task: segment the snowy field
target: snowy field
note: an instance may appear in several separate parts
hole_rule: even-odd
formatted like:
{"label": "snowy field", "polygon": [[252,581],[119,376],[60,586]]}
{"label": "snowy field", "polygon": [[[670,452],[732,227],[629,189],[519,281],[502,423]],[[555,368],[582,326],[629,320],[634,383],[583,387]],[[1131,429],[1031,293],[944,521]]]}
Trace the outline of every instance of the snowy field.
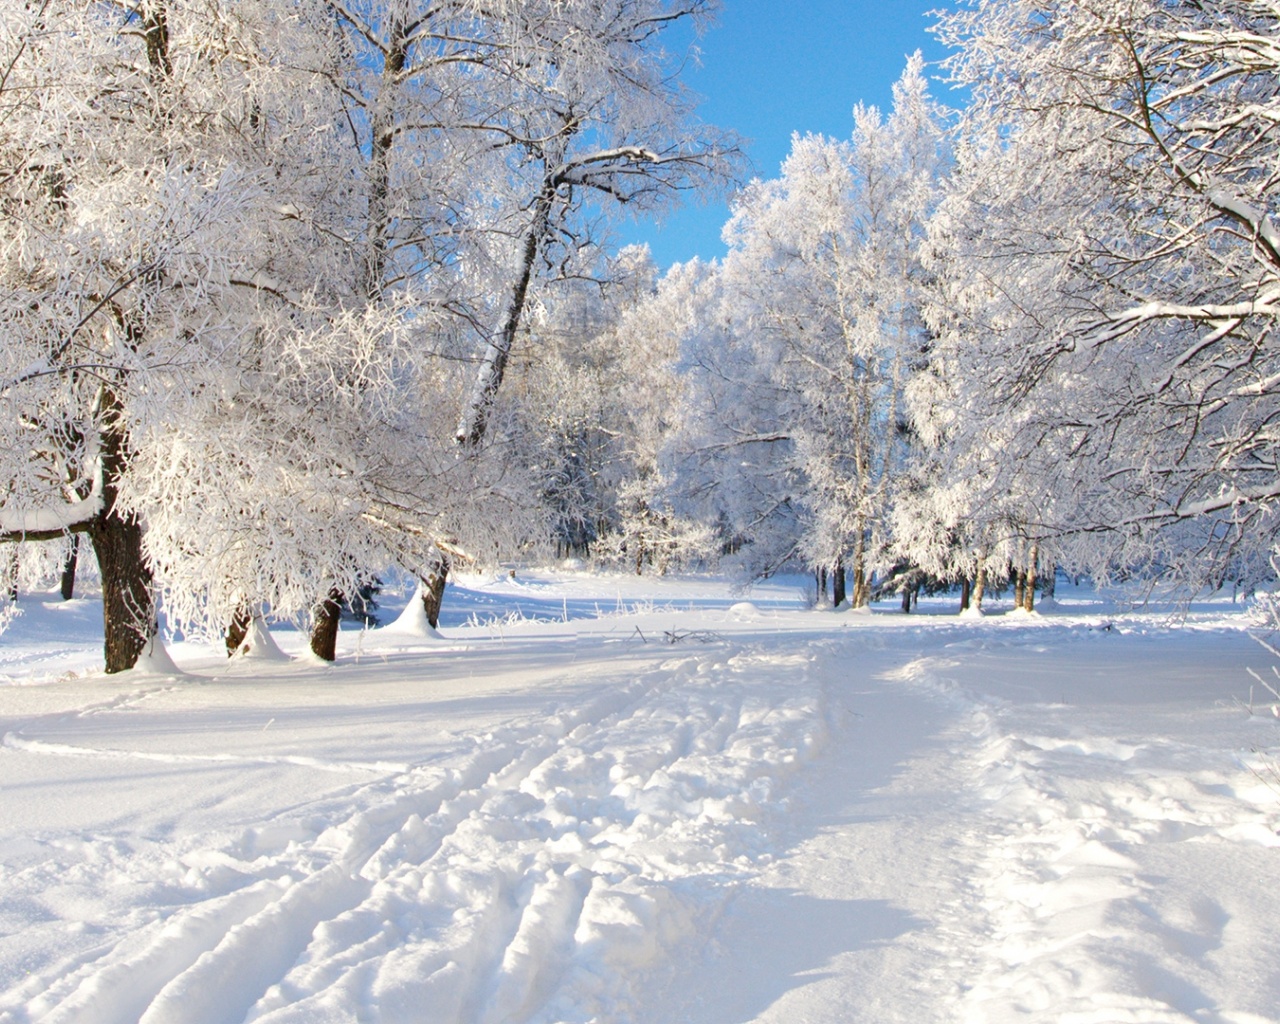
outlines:
{"label": "snowy field", "polygon": [[[798,580],[735,595],[719,580],[655,580],[521,571],[514,577],[467,578],[450,590],[439,638],[408,627],[343,632],[335,666],[304,659],[228,661],[208,645],[172,644],[178,674],[101,676],[98,604],[33,596],[0,643],[0,1021],[177,1024],[377,1022],[988,1022],[1256,1022],[1280,1020],[1280,781],[1280,724],[1247,670],[1270,674],[1270,656],[1247,636],[1244,612],[1228,600],[1195,606],[1180,627],[1161,612],[1126,612],[1069,588],[1045,614],[956,618],[953,601],[922,601],[920,615],[805,610]],[[279,646],[299,656],[305,638],[279,629]]]}

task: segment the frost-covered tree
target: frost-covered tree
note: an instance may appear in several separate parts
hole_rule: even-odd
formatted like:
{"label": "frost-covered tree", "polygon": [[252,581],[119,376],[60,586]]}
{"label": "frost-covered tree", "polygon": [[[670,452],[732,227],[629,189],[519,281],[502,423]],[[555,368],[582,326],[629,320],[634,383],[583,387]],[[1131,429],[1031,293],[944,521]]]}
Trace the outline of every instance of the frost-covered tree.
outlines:
{"label": "frost-covered tree", "polygon": [[[783,503],[772,506],[798,527],[791,541],[778,552],[835,573],[837,602],[843,599],[845,565],[852,575],[851,602],[860,607],[870,600],[872,572],[889,560],[889,514],[908,450],[900,401],[903,386],[925,343],[917,307],[921,276],[915,253],[945,165],[943,114],[928,95],[918,54],[896,84],[891,114],[858,105],[853,138],[845,143],[814,136],[796,137],[779,179],[753,183],[738,199],[725,235],[731,251],[715,272],[721,294],[713,322],[735,338],[726,344],[713,325],[697,358],[758,400],[729,412],[735,421],[721,440],[710,437],[700,445],[707,457],[738,460],[724,475],[739,475],[752,464],[737,457],[745,446],[759,448],[765,475],[754,487]],[[730,513],[735,533],[756,532],[769,517],[757,501]],[[718,385],[713,374],[703,397],[710,402]]]}
{"label": "frost-covered tree", "polygon": [[671,503],[660,459],[681,402],[681,382],[676,371],[680,334],[655,293],[657,270],[645,247],[629,247],[602,264],[596,277],[569,279],[542,289],[521,347],[528,357],[513,360],[510,397],[524,426],[516,431],[535,442],[529,460],[543,476],[542,495],[552,519],[552,538],[558,555],[573,554],[626,564],[640,572],[649,564],[662,569],[707,554],[707,531],[677,513]]}
{"label": "frost-covered tree", "polygon": [[103,582],[106,669],[129,668],[156,632],[150,568],[143,550],[144,518],[121,497],[138,436],[165,417],[170,389],[222,360],[245,336],[239,281],[256,263],[272,173],[255,152],[260,55],[256,11],[210,2],[75,3],[51,1],[7,7],[0,42],[0,150],[4,155],[0,265],[0,317],[6,328],[0,384],[3,471],[8,485],[0,514],[5,538],[33,539],[82,530],[91,538]]}
{"label": "frost-covered tree", "polygon": [[155,632],[155,586],[178,621],[227,626],[268,605],[274,614],[313,615],[316,651],[331,655],[335,600],[392,559],[441,584],[448,554],[524,541],[540,515],[520,468],[524,451],[504,432],[454,451],[451,396],[466,390],[461,354],[517,322],[536,260],[553,258],[585,191],[636,204],[685,188],[723,156],[716,132],[699,136],[670,60],[655,42],[666,24],[709,12],[708,1],[593,4],[303,0],[289,5],[170,0],[91,4],[52,0],[6,10],[1,34],[0,147],[5,155],[0,305],[8,336],[0,387],[5,410],[3,538],[30,539],[88,531],[102,568],[108,670],[128,668]]}
{"label": "frost-covered tree", "polygon": [[1271,2],[1189,3],[1136,0],[1045,5],[1017,0],[980,0],[942,19],[942,37],[960,48],[952,70],[974,99],[966,118],[967,155],[939,223],[938,357],[954,463],[981,451],[996,452],[998,463],[974,509],[991,497],[1016,495],[1022,532],[1052,539],[1076,561],[1177,568],[1181,574],[1264,571],[1274,537],[1276,362],[1273,334],[1276,276],[1274,148],[1278,11]]}
{"label": "frost-covered tree", "polygon": [[666,50],[663,35],[681,21],[703,27],[718,7],[716,0],[611,0],[589,3],[540,0],[513,5],[522,36],[504,69],[502,98],[484,124],[485,133],[505,154],[507,193],[503,196],[504,228],[511,241],[504,282],[486,319],[481,322],[482,352],[475,378],[457,427],[457,441],[470,446],[481,441],[538,273],[573,264],[581,249],[591,250],[593,219],[623,207],[633,213],[661,210],[692,190],[725,185],[740,161],[736,137],[695,120],[694,99],[677,77],[687,56]]}

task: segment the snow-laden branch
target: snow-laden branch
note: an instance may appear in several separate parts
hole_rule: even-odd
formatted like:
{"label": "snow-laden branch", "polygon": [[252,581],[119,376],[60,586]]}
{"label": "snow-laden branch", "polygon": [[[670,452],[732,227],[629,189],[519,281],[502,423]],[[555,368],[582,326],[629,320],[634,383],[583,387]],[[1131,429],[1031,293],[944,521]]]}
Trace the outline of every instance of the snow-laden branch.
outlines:
{"label": "snow-laden branch", "polygon": [[63,503],[57,506],[37,509],[15,509],[0,506],[0,542],[42,541],[56,539],[70,532],[82,532],[103,509],[103,473],[101,460],[96,460],[90,493],[83,498]]}
{"label": "snow-laden branch", "polygon": [[1109,317],[1105,322],[1087,327],[1079,337],[1082,348],[1089,349],[1106,344],[1130,333],[1140,326],[1151,321],[1176,319],[1217,323],[1238,324],[1252,316],[1280,316],[1280,288],[1274,288],[1264,292],[1253,300],[1220,304],[1182,304],[1163,301],[1154,301],[1135,306]]}

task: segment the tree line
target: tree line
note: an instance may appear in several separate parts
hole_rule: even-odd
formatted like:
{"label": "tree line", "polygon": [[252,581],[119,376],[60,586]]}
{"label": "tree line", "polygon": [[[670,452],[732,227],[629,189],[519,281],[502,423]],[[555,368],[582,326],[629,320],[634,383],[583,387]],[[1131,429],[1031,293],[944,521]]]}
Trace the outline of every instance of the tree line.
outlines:
{"label": "tree line", "polygon": [[921,585],[960,586],[963,604],[979,608],[992,586],[1012,584],[1019,607],[1032,608],[1038,581],[1051,587],[1056,569],[1189,587],[1252,586],[1275,578],[1280,347],[1275,336],[1280,240],[1277,225],[1280,6],[1271,0],[1084,0],[1048,5],[1032,0],[975,0],[940,16],[935,30],[953,52],[940,71],[966,100],[954,111],[931,99],[923,61],[911,58],[886,113],[859,105],[850,139],[797,136],[779,177],[741,190],[724,233],[727,257],[672,269],[651,299],[678,328],[683,403],[661,459],[675,508],[717,528],[724,552],[748,578],[803,566],[835,600],[859,608],[892,591],[909,603]]}
{"label": "tree line", "polygon": [[0,40],[0,316],[6,339],[0,388],[5,540],[60,542],[87,533],[103,579],[107,669],[127,668],[154,635],[157,598],[172,621],[234,635],[263,613],[307,620],[317,652],[332,658],[338,603],[392,563],[420,577],[431,616],[453,562],[551,551],[608,560],[640,572],[718,560],[749,578],[803,568],[853,607],[930,584],[960,585],[967,604],[1012,581],[1025,607],[1056,568],[1201,586],[1273,578],[1279,364],[1273,331],[1280,265],[1276,209],[1280,5],[1271,0],[971,1],[937,19],[960,109],[934,100],[922,59],[909,59],[889,111],[858,105],[849,139],[797,136],[779,176],[742,187],[725,230],[726,257],[658,271],[643,251],[609,252],[597,230],[613,209],[651,209],[733,180],[741,167],[735,138],[699,123],[664,38],[712,14],[710,0],[573,0],[236,4],[219,0],[11,4]]}

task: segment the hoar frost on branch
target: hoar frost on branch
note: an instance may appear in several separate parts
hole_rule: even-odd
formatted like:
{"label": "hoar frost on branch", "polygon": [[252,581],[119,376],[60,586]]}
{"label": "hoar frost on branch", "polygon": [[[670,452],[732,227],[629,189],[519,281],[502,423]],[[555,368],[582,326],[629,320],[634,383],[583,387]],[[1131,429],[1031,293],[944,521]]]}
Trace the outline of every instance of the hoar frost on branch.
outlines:
{"label": "hoar frost on branch", "polygon": [[332,653],[333,602],[391,561],[442,582],[449,552],[518,544],[538,529],[541,512],[514,448],[501,433],[455,450],[451,427],[473,333],[491,342],[496,321],[516,326],[526,293],[554,249],[576,257],[568,227],[582,189],[638,205],[694,185],[732,160],[732,141],[694,122],[658,37],[669,23],[710,13],[708,1],[585,3],[226,3],[221,0],[157,0],[96,4],[51,0],[7,9],[0,32],[0,151],[4,158],[0,312],[8,339],[0,372],[6,495],[0,513],[7,539],[41,539],[83,529],[93,540],[103,579],[107,670],[127,669],[156,634],[155,586],[177,622],[222,628],[269,606],[273,614],[313,616],[317,651]]}
{"label": "hoar frost on branch", "polygon": [[1275,535],[1277,384],[1280,372],[1274,333],[1280,252],[1275,245],[1278,6],[1268,0],[1240,0],[1214,5],[1146,0],[1084,0],[1050,7],[1020,0],[980,0],[942,19],[941,36],[960,50],[950,63],[954,78],[972,91],[958,173],[934,226],[931,269],[941,284],[930,315],[938,335],[930,386],[917,393],[917,417],[944,440],[944,463],[968,469],[951,475],[944,518],[982,536],[985,549],[1016,537],[1050,544],[1073,562],[1100,570],[1146,566],[1196,579],[1262,575]]}
{"label": "hoar frost on branch", "polygon": [[[835,574],[837,604],[845,598],[845,567],[851,575],[850,601],[857,608],[870,602],[872,571],[892,563],[889,516],[904,470],[909,444],[901,402],[902,390],[925,342],[918,308],[922,278],[915,255],[945,162],[944,114],[928,95],[920,56],[914,56],[894,90],[894,107],[888,116],[859,104],[850,142],[798,135],[777,180],[754,182],[739,196],[725,234],[731,252],[700,284],[715,309],[690,333],[688,361],[697,410],[682,441],[685,488],[710,494],[720,505],[716,512],[753,573],[772,572],[794,559]],[[708,473],[720,482],[712,493],[697,481]]]}

